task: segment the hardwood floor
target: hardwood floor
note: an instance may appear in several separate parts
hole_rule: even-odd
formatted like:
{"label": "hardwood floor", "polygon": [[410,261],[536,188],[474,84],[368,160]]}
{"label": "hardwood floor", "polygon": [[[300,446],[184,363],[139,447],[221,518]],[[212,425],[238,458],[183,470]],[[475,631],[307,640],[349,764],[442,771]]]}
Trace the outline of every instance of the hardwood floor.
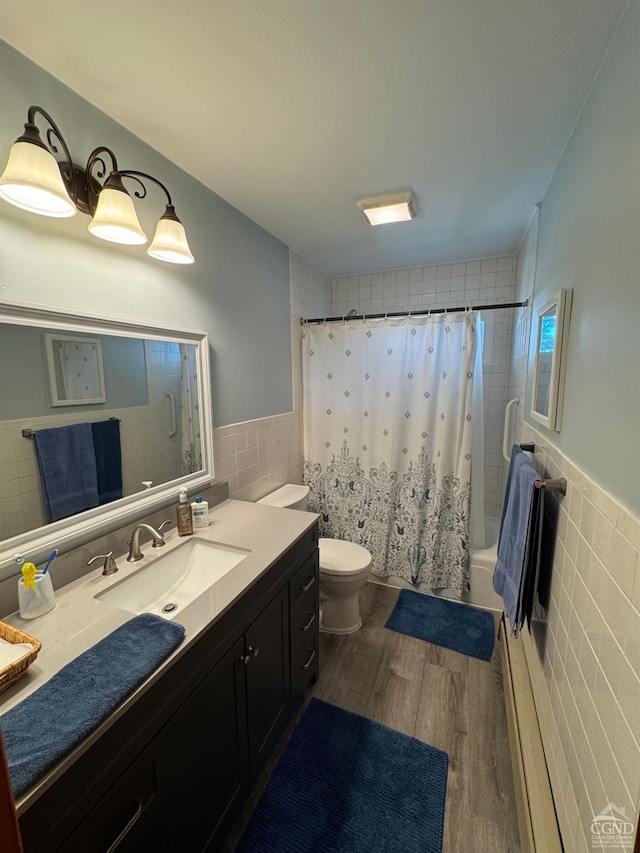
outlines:
{"label": "hardwood floor", "polygon": [[[481,661],[384,628],[398,595],[398,590],[367,582],[360,598],[363,628],[353,635],[341,636],[322,634],[320,648],[320,676],[312,695],[391,727],[446,751],[449,757],[443,853],[516,853],[520,850],[516,810],[504,706],[502,675],[497,643],[491,662]],[[240,825],[234,835],[236,842],[241,830]]]}

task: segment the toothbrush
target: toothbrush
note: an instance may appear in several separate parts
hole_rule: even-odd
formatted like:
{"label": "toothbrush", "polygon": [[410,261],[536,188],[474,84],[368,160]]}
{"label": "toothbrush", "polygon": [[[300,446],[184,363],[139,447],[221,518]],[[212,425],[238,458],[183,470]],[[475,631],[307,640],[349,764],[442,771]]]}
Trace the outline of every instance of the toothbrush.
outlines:
{"label": "toothbrush", "polygon": [[56,548],[52,551],[42,572],[43,575],[47,573],[50,565],[53,561],[58,555],[59,549]]}

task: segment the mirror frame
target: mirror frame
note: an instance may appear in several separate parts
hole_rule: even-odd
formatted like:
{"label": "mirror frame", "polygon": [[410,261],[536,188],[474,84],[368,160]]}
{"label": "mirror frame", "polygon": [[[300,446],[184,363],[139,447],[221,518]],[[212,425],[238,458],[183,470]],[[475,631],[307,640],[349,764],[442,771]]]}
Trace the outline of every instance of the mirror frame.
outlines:
{"label": "mirror frame", "polygon": [[196,346],[196,358],[200,380],[198,389],[201,418],[201,440],[203,467],[200,471],[178,477],[168,482],[104,505],[5,540],[0,540],[0,580],[17,573],[16,555],[20,554],[37,563],[45,559],[54,547],[63,552],[103,535],[128,523],[176,501],[179,489],[186,487],[188,491],[209,487],[214,477],[212,398],[208,335],[204,332],[169,326],[160,326],[63,310],[53,306],[45,306],[0,299],[0,323],[8,322],[17,325],[52,328],[62,332],[100,334],[124,337],[139,337],[151,340],[167,340]]}
{"label": "mirror frame", "polygon": [[[530,415],[532,419],[557,432],[561,430],[565,375],[566,371],[568,332],[572,301],[572,289],[561,289],[538,309],[535,336],[535,357],[531,395]],[[556,306],[556,331],[551,368],[549,387],[549,402],[547,415],[536,410],[536,403],[538,379],[540,364],[540,349],[542,325],[542,317]]]}

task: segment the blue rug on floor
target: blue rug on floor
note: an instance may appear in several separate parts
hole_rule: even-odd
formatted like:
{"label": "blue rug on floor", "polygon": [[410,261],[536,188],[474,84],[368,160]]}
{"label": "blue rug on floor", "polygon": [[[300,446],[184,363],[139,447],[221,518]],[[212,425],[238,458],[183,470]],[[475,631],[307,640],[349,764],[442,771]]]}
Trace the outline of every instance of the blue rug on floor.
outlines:
{"label": "blue rug on floor", "polygon": [[492,613],[442,598],[402,589],[394,609],[384,626],[389,629],[448,648],[466,655],[489,661],[493,652],[495,633],[495,623]]}
{"label": "blue rug on floor", "polygon": [[253,813],[237,848],[236,853],[422,853],[441,853],[448,760],[446,753],[406,735],[317,699],[313,699],[294,732]]}

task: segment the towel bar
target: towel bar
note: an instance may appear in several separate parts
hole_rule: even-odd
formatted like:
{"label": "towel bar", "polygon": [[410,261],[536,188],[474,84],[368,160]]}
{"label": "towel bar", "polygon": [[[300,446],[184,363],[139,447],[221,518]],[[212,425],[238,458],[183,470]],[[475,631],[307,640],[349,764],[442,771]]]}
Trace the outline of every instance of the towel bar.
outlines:
{"label": "towel bar", "polygon": [[[564,478],[559,478],[557,479],[540,479],[535,482],[535,487],[539,489],[544,488],[547,490],[560,493],[562,495],[566,495],[567,487],[567,480]],[[522,443],[519,446],[523,451],[533,453],[535,452],[535,444],[532,442],[528,442]]]}
{"label": "towel bar", "polygon": [[[21,433],[23,437],[28,438],[32,438],[35,431],[29,428],[25,428],[27,429],[22,429]],[[111,417],[107,420],[120,422],[120,419],[115,417]]]}
{"label": "towel bar", "polygon": [[562,495],[566,495],[567,487],[567,480],[564,478],[559,478],[557,479],[550,479],[546,480],[544,479],[536,480],[534,485],[538,489],[544,488],[546,490],[558,492]]}

